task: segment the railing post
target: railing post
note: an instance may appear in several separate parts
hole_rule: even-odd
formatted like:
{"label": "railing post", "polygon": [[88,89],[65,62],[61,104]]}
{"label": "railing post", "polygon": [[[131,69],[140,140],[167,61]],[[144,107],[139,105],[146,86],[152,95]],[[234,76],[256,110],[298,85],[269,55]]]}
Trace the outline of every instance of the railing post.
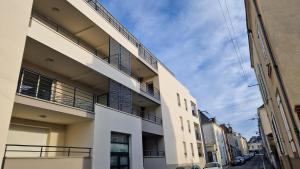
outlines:
{"label": "railing post", "polygon": [[1,166],[1,169],[5,169],[4,168],[6,157],[7,145],[5,145],[5,149],[3,158]]}
{"label": "railing post", "polygon": [[41,146],[40,153],[40,157],[42,157],[43,150],[43,146]]}
{"label": "railing post", "polygon": [[91,157],[91,148],[89,148],[89,157]]}
{"label": "railing post", "polygon": [[68,156],[67,154],[68,158],[70,156],[70,152],[71,148],[69,146],[68,148]]}
{"label": "railing post", "polygon": [[75,107],[76,101],[75,97],[76,99],[76,87],[74,87],[73,101],[73,107]]}

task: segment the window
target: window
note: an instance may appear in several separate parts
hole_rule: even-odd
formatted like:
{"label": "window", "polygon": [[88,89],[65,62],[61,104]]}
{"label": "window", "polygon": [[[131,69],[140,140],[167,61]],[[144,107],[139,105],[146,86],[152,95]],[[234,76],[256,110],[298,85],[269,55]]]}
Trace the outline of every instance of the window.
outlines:
{"label": "window", "polygon": [[272,125],[272,128],[274,132],[275,136],[275,140],[277,143],[278,149],[279,149],[281,154],[284,154],[284,149],[281,141],[281,137],[280,137],[278,129],[276,120],[275,119],[274,115],[272,115],[272,123],[271,121]]}
{"label": "window", "polygon": [[183,119],[180,115],[180,119],[181,129],[184,130],[183,121]]}
{"label": "window", "polygon": [[111,169],[129,169],[129,136],[128,134],[124,134],[112,132],[111,135],[111,161],[110,163]]}
{"label": "window", "polygon": [[291,131],[286,117],[284,108],[283,107],[281,99],[277,90],[276,98],[279,110],[280,110],[281,116],[283,120],[285,128],[287,132],[288,138],[291,145],[292,149],[293,152],[297,152],[296,151],[295,145],[293,140]]}
{"label": "window", "polygon": [[269,54],[269,52],[266,47],[265,43],[265,39],[263,34],[262,31],[259,21],[257,22],[256,22],[258,37],[258,38],[260,42],[261,49],[263,53],[265,61],[266,59],[267,61]]}
{"label": "window", "polygon": [[192,156],[194,156],[194,150],[193,143],[190,143],[191,148]]}
{"label": "window", "polygon": [[183,142],[184,155],[187,156],[187,155],[186,142]]}
{"label": "window", "polygon": [[178,106],[181,106],[180,97],[179,93],[177,93],[177,98]]}
{"label": "window", "polygon": [[190,121],[188,120],[187,119],[188,131],[191,132]]}
{"label": "window", "polygon": [[197,116],[196,105],[196,104],[191,101],[191,105],[193,117],[194,115],[196,117]]}
{"label": "window", "polygon": [[201,135],[199,125],[196,123],[194,123],[195,134],[196,140],[201,141]]}
{"label": "window", "polygon": [[197,143],[198,153],[199,157],[202,157],[203,155],[203,150],[202,143]]}
{"label": "window", "polygon": [[188,109],[187,104],[187,100],[185,99],[184,99],[186,112]]}
{"label": "window", "polygon": [[267,103],[268,101],[268,94],[265,83],[264,78],[262,76],[263,74],[262,73],[263,71],[261,65],[258,64],[257,67],[256,73],[258,82],[259,84],[260,89],[261,93],[264,103]]}
{"label": "window", "polygon": [[52,79],[45,77],[36,73],[30,72],[32,71],[23,70],[22,72],[20,85],[19,88],[19,93],[30,96],[35,97],[46,100],[51,100],[51,96],[53,81]]}

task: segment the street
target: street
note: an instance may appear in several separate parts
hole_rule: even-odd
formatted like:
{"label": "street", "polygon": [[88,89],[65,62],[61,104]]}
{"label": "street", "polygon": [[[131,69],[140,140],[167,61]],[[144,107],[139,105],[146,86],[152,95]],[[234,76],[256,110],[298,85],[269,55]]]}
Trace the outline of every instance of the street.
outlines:
{"label": "street", "polygon": [[269,165],[268,161],[265,160],[262,155],[256,155],[256,156],[251,159],[252,160],[247,161],[244,165],[236,166],[231,166],[225,169],[271,169],[270,165]]}

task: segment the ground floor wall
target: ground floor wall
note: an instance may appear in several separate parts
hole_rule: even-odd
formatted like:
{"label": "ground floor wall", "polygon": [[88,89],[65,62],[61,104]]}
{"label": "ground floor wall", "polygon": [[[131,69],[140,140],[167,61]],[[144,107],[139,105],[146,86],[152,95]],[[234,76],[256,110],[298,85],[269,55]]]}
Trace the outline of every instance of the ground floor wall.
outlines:
{"label": "ground floor wall", "polygon": [[93,169],[109,169],[111,161],[111,136],[112,132],[120,133],[129,135],[129,151],[130,169],[143,169],[143,160],[142,137],[142,121],[140,117],[133,116],[129,114],[107,107],[100,105],[95,105],[95,115],[96,113],[94,128],[93,153],[93,157],[92,166]]}
{"label": "ground floor wall", "polygon": [[4,169],[42,169],[40,168],[47,169],[91,169],[91,158],[73,157],[64,158],[60,157],[61,158],[9,158],[5,159]]}

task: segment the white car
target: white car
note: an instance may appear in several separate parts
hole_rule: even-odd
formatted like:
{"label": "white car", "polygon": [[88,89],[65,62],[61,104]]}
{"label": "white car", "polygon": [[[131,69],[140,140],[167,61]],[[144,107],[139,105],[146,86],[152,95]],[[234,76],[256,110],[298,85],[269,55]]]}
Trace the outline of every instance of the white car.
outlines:
{"label": "white car", "polygon": [[214,162],[210,162],[212,163],[206,163],[205,167],[203,168],[206,169],[222,169],[222,165],[218,164],[220,163]]}

